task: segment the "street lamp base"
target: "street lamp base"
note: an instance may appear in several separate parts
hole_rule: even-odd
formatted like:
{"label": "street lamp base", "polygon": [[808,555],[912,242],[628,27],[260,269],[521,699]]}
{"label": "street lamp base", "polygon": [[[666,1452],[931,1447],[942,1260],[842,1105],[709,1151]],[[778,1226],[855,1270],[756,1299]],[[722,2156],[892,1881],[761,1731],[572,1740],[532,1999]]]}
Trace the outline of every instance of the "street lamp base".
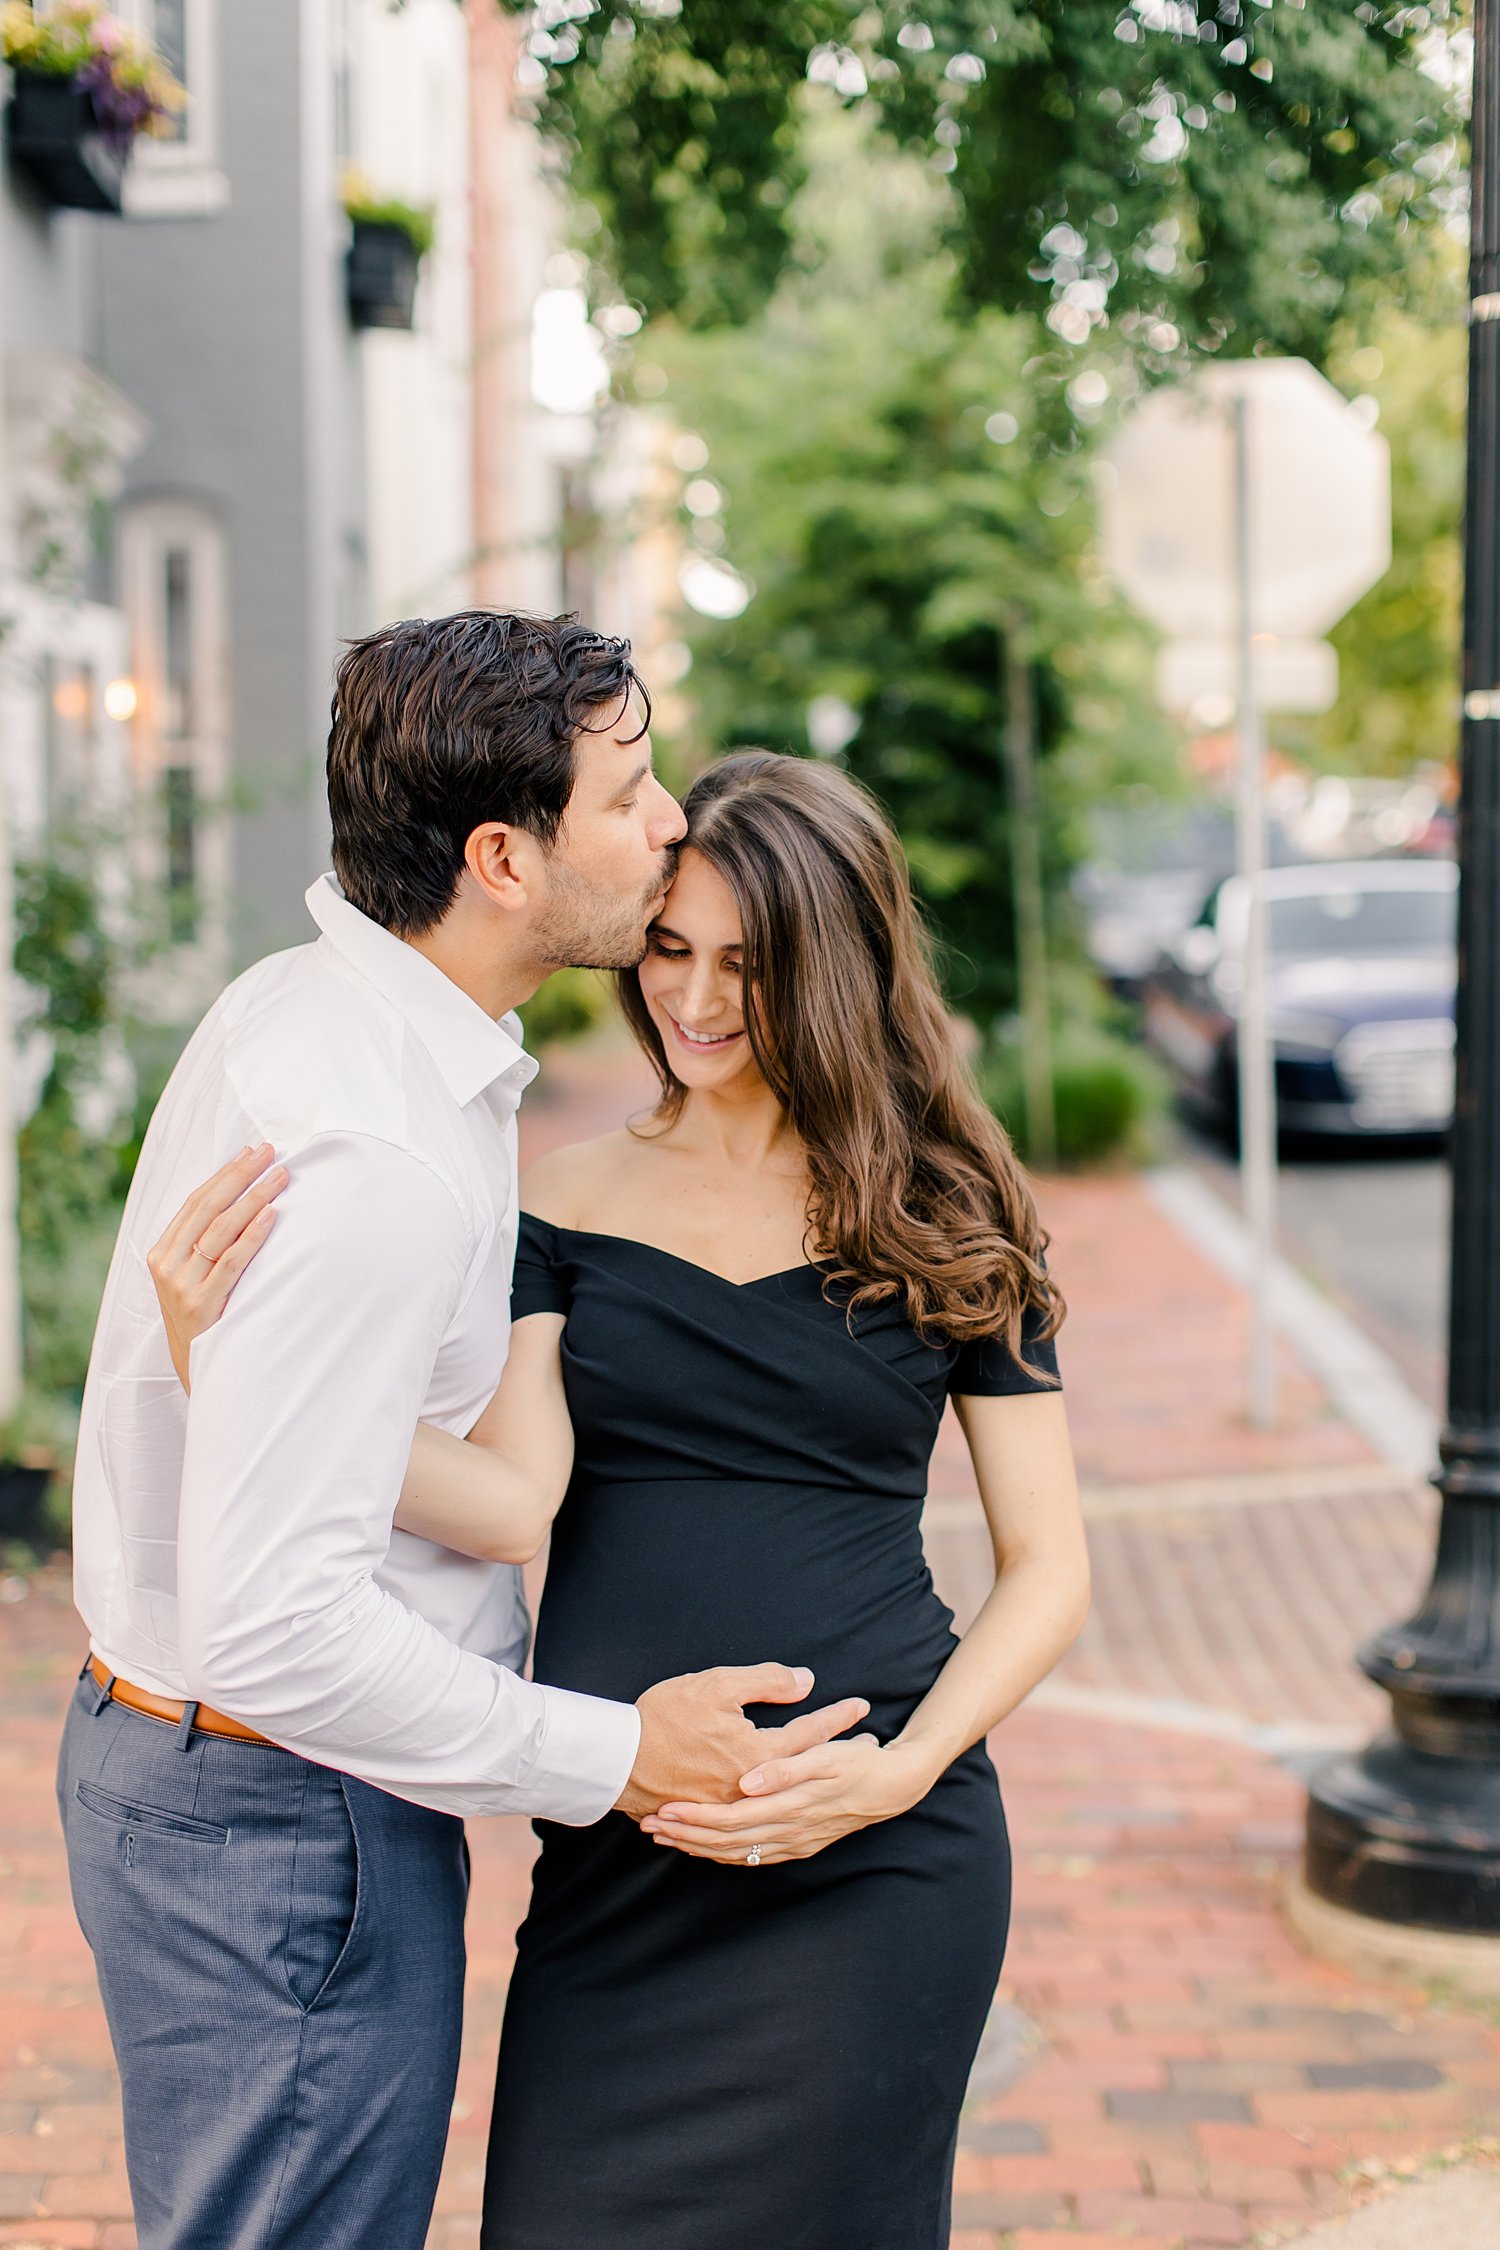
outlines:
{"label": "street lamp base", "polygon": [[1319,1958],[1336,1963],[1364,1982],[1436,1988],[1481,2001],[1500,2001],[1500,1937],[1442,1932],[1413,1925],[1376,1921],[1329,1902],[1310,1891],[1300,1869],[1290,1872],[1282,1895],[1286,1918],[1301,1941]]}
{"label": "street lamp base", "polygon": [[1374,1921],[1460,1935],[1500,1938],[1500,1770],[1493,1760],[1439,1754],[1418,1748],[1390,1730],[1356,1753],[1339,1757],[1315,1775],[1309,1789],[1305,1870],[1307,1887],[1315,1897]]}

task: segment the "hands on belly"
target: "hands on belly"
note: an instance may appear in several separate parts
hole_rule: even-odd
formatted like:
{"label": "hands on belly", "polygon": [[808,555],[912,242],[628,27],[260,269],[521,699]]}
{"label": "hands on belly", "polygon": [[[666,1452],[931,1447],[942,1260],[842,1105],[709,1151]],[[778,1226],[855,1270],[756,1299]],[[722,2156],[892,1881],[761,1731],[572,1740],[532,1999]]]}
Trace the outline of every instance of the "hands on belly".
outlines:
{"label": "hands on belly", "polygon": [[669,1802],[639,1824],[658,1844],[721,1863],[745,1865],[749,1851],[759,1847],[753,1866],[809,1858],[845,1836],[905,1812],[925,1796],[938,1778],[924,1753],[894,1743],[883,1748],[873,1736],[861,1735],[846,1741],[831,1742],[764,1764],[741,1777],[741,1800],[727,1804]]}
{"label": "hands on belly", "polygon": [[779,1728],[756,1728],[745,1715],[746,1705],[803,1702],[815,1685],[810,1669],[771,1663],[757,1666],[720,1667],[661,1681],[637,1699],[642,1728],[637,1758],[616,1808],[642,1824],[668,1801],[732,1800],[743,1787],[746,1770],[774,1759],[785,1765],[846,1731],[869,1715],[869,1702],[853,1696],[798,1717]]}

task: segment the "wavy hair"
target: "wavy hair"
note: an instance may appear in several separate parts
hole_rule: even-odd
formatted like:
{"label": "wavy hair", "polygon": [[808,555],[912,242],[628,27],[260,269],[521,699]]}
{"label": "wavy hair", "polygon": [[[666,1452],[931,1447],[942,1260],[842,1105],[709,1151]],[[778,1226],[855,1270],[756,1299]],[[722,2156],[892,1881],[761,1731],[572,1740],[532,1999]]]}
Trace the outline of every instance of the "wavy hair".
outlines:
{"label": "wavy hair", "polygon": [[[997,1335],[1020,1358],[1023,1315],[1035,1309],[1047,1337],[1057,1332],[1065,1307],[1043,1264],[1046,1244],[1030,1188],[1009,1140],[975,1088],[942,998],[900,843],[874,799],[844,772],[801,758],[748,749],[728,756],[698,776],[683,803],[689,827],[679,850],[700,852],[729,886],[742,918],[747,1034],[756,1060],[805,1150],[811,1176],[809,1235],[854,1309],[898,1297],[918,1332],[959,1342]],[[668,1125],[680,1114],[688,1090],[675,1075],[632,968],[617,977],[624,1012],[662,1087],[653,1123]]]}

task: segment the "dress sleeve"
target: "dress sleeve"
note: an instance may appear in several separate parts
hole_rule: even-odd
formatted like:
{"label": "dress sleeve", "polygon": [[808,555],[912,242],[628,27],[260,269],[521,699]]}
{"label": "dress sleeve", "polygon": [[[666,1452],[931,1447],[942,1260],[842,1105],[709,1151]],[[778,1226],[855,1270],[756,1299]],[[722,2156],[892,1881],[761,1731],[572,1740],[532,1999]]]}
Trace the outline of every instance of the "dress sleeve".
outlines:
{"label": "dress sleeve", "polygon": [[524,1211],[520,1216],[511,1300],[511,1318],[516,1321],[530,1314],[546,1312],[568,1314],[571,1303],[571,1290],[561,1256],[558,1228]]}
{"label": "dress sleeve", "polygon": [[951,1396],[997,1396],[1042,1393],[1056,1389],[1059,1385],[1039,1380],[1028,1369],[1035,1369],[1055,1378],[1058,1372],[1055,1342],[1041,1337],[1042,1315],[1036,1307],[1028,1307],[1022,1321],[1021,1354],[1025,1366],[1010,1352],[1002,1336],[985,1337],[960,1346],[948,1383]]}

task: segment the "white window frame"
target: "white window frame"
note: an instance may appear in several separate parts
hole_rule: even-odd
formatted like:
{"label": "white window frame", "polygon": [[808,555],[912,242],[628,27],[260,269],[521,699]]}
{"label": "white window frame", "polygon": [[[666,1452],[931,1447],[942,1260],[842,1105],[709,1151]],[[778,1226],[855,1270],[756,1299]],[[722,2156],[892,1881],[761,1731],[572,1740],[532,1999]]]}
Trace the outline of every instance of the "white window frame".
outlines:
{"label": "white window frame", "polygon": [[[148,1012],[170,1021],[195,1013],[220,989],[228,970],[231,877],[227,546],[223,523],[213,509],[180,497],[136,499],[121,507],[118,525],[121,595],[129,632],[137,708],[132,729],[132,764],[137,793],[137,876],[146,896],[167,896],[166,773],[185,767],[193,776],[196,930],[190,938],[168,943],[148,974]],[[175,550],[188,554],[190,578],[188,625],[193,698],[192,729],[186,736],[167,738],[164,721],[167,700],[166,559]]]}
{"label": "white window frame", "polygon": [[[125,178],[124,209],[130,217],[211,216],[228,206],[230,183],[222,167],[221,81],[217,16],[218,0],[185,0],[186,81],[189,97],[181,140],[162,141],[145,134],[138,136]],[[142,38],[154,44],[155,0],[115,0],[119,13]]]}

